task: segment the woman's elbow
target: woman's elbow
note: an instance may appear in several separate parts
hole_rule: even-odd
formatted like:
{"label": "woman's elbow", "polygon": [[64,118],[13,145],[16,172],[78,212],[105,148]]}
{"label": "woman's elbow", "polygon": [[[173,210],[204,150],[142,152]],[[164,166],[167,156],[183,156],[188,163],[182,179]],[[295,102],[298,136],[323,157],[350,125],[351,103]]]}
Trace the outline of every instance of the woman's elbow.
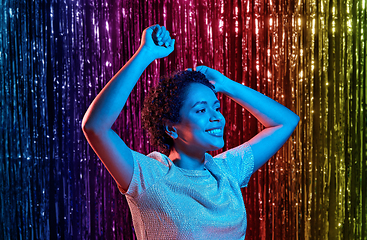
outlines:
{"label": "woman's elbow", "polygon": [[289,119],[289,123],[288,124],[294,129],[296,128],[300,120],[300,117],[296,114],[294,113],[292,117]]}
{"label": "woman's elbow", "polygon": [[86,133],[92,132],[96,132],[100,130],[100,128],[98,128],[94,125],[96,124],[92,124],[91,121],[86,121],[83,119],[81,126],[83,132]]}
{"label": "woman's elbow", "polygon": [[293,131],[297,126],[300,120],[300,117],[296,114],[292,112],[286,116],[285,117],[282,124],[279,124],[286,128],[291,130],[293,133]]}

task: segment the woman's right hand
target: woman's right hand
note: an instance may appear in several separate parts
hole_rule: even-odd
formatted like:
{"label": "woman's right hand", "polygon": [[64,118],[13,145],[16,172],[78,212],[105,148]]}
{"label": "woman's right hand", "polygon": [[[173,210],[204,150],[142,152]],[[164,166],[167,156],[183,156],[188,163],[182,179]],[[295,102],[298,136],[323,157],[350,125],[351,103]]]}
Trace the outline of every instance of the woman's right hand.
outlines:
{"label": "woman's right hand", "polygon": [[154,59],[157,59],[162,58],[167,56],[174,51],[175,39],[171,39],[169,31],[168,32],[164,26],[161,27],[158,23],[145,29],[142,34],[142,38],[140,48],[144,48]]}

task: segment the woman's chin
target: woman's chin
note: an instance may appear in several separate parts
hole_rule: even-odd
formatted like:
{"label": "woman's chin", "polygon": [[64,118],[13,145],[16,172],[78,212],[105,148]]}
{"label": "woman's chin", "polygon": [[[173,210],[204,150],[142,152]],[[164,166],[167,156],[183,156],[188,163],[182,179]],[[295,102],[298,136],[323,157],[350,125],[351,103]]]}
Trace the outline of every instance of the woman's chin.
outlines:
{"label": "woman's chin", "polygon": [[224,147],[224,140],[223,143],[213,146],[212,146],[210,150],[207,151],[214,151],[219,150]]}

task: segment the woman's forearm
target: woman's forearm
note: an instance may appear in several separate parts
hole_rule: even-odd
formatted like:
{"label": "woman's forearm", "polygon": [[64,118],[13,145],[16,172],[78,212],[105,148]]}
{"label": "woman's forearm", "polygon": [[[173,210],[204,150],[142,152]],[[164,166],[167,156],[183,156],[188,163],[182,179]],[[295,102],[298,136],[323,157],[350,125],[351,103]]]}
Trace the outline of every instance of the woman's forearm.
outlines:
{"label": "woman's forearm", "polygon": [[298,123],[299,119],[298,115],[297,115],[287,108],[281,104],[266,96],[248,87],[236,82],[229,79],[226,76],[221,92],[225,94],[229,97],[234,100],[249,111],[253,115],[266,127],[270,127],[289,124],[293,125]]}
{"label": "woman's forearm", "polygon": [[154,59],[144,48],[139,48],[138,50],[130,59],[111,79],[96,97],[90,105],[83,118],[82,127],[87,130],[105,131],[112,127],[113,124],[116,120],[123,108],[133,88],[143,72]]}

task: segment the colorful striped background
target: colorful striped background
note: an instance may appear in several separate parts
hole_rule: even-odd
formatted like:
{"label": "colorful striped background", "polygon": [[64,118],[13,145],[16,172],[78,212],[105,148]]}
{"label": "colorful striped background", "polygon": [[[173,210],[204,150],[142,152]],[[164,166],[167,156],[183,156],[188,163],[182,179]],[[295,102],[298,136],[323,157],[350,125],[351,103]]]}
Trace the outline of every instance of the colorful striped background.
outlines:
{"label": "colorful striped background", "polygon": [[[169,57],[152,63],[143,74],[113,128],[132,149],[145,153],[155,150],[141,127],[140,112],[146,91],[157,82],[160,76],[175,70],[202,64],[217,69],[230,78],[253,88],[283,104],[299,115],[301,120],[293,135],[272,159],[251,177],[249,186],[243,192],[248,218],[247,239],[367,239],[367,79],[367,4],[366,0],[228,0],[147,0],[143,1],[83,0],[0,1],[0,107],[1,111],[0,194],[0,239],[134,239],[133,226],[125,197],[119,193],[115,183],[87,142],[81,130],[81,120],[90,103],[108,81],[128,60],[138,48],[142,31],[147,27],[157,23],[165,26],[176,40],[176,49]],[[253,137],[263,127],[249,113],[224,96],[220,96],[227,121],[224,151]]]}

